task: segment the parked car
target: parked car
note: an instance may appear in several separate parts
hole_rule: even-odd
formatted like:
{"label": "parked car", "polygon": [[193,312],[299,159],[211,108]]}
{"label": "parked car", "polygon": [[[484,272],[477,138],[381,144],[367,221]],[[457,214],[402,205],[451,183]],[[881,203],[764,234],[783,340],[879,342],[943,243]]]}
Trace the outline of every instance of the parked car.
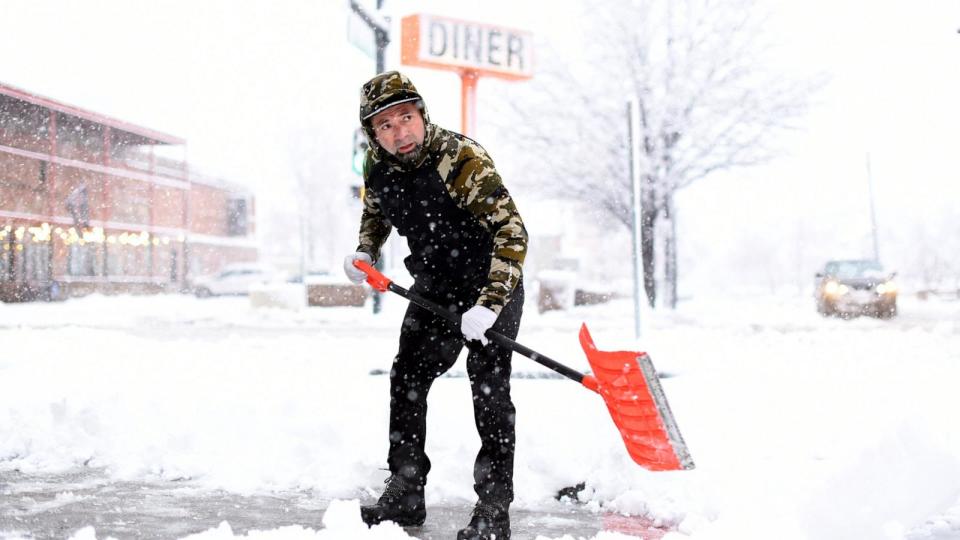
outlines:
{"label": "parked car", "polygon": [[897,287],[893,280],[896,272],[887,272],[877,260],[834,260],[827,262],[822,272],[816,273],[816,282],[815,295],[818,312],[826,316],[833,315],[848,316],[866,314],[882,318],[892,318],[897,312]]}
{"label": "parked car", "polygon": [[247,295],[251,285],[268,283],[282,280],[282,274],[275,269],[265,265],[254,263],[234,263],[226,266],[219,272],[213,275],[196,278],[193,283],[194,294],[199,297],[205,297],[223,295]]}

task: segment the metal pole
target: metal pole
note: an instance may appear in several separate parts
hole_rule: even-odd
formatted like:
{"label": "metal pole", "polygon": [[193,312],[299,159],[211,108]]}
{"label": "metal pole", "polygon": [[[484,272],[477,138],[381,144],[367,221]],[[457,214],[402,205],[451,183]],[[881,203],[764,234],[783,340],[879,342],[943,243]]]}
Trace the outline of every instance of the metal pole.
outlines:
{"label": "metal pole", "polygon": [[[386,48],[390,41],[389,34],[387,30],[378,26],[374,26],[376,50],[376,74],[385,72],[385,56]],[[374,314],[380,313],[382,309],[383,294],[377,291],[373,291],[372,310]],[[386,266],[387,251],[381,248],[381,257],[377,262],[376,267],[381,270]],[[379,13],[383,6],[383,0],[377,0],[376,6]]]}
{"label": "metal pole", "polygon": [[298,175],[298,187],[301,194],[299,205],[299,224],[300,248],[299,267],[300,283],[305,284],[306,282],[308,245],[310,241],[308,238],[309,234],[308,220],[306,216],[307,210],[306,196],[307,192],[304,178],[305,174],[301,169]]}
{"label": "metal pole", "polygon": [[[385,68],[385,48],[389,41],[389,37],[387,33],[377,27],[373,27],[374,29],[376,49],[376,58],[375,75],[384,72]],[[383,294],[375,290],[372,292],[372,313],[379,314],[382,310],[382,298]],[[386,252],[382,249],[380,258],[375,265],[379,270],[383,270],[385,265]],[[377,9],[380,10],[382,6],[382,0],[377,0]]]}
{"label": "metal pole", "polygon": [[[388,31],[385,30],[379,27],[374,27],[377,54],[376,59],[376,75],[385,71],[385,50],[390,41]],[[383,0],[378,0],[376,5],[378,13],[383,8]]]}
{"label": "metal pole", "polygon": [[[375,75],[385,72],[385,59],[386,47],[390,44],[389,25],[389,19],[383,18],[375,19],[362,8],[356,0],[350,0],[350,8],[360,16],[369,27],[373,30],[376,50],[376,58]],[[372,309],[374,314],[380,313],[382,304],[382,294],[374,289],[372,301]],[[374,266],[379,270],[383,270],[386,262],[387,250],[382,250],[381,257]],[[377,0],[376,4],[377,14],[383,9],[384,0]]]}
{"label": "metal pole", "polygon": [[868,186],[870,205],[871,226],[873,247],[873,257],[875,261],[879,262],[878,232],[875,208],[874,193],[871,166],[869,151],[866,155],[866,162]]}
{"label": "metal pole", "polygon": [[641,298],[643,294],[641,274],[642,274],[641,228],[641,193],[638,169],[638,154],[636,146],[636,135],[635,128],[639,123],[637,117],[637,108],[635,103],[631,98],[627,103],[628,144],[629,148],[629,166],[632,189],[632,216],[633,220],[632,235],[634,298],[634,308],[635,336],[638,340],[641,335]]}
{"label": "metal pole", "polygon": [[462,134],[471,137],[475,137],[476,121],[476,93],[478,77],[478,73],[472,70],[465,70],[460,73],[461,83],[461,126]]}

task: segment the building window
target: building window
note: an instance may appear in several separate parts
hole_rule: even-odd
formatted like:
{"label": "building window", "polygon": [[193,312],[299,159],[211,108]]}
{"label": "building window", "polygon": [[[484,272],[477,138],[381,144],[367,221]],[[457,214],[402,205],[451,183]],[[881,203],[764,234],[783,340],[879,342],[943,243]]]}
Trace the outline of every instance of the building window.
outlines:
{"label": "building window", "polygon": [[230,236],[246,236],[248,228],[247,200],[243,199],[231,199],[227,201],[227,234]]}
{"label": "building window", "polygon": [[96,271],[97,251],[95,245],[87,244],[82,245],[78,244],[74,244],[69,247],[68,256],[68,273],[72,276],[94,276]]}
{"label": "building window", "polygon": [[150,266],[152,276],[157,276],[161,280],[165,280],[169,278],[170,260],[171,256],[168,248],[164,246],[154,246],[150,251]]}
{"label": "building window", "polygon": [[150,268],[151,262],[150,249],[145,246],[126,245],[122,243],[118,242],[109,244],[106,248],[107,252],[107,274],[111,276],[127,276],[144,277],[150,275]]}
{"label": "building window", "polygon": [[15,245],[11,237],[3,238],[2,243],[2,247],[0,247],[0,281],[13,281],[13,276]]}
{"label": "building window", "polygon": [[118,244],[112,244],[107,249],[107,274],[111,276],[116,276],[123,275],[123,253],[126,249],[125,247]]}
{"label": "building window", "polygon": [[24,266],[25,278],[29,281],[37,281],[42,282],[49,281],[50,277],[50,244],[46,242],[34,242],[30,240],[23,241]]}
{"label": "building window", "polygon": [[144,184],[127,182],[123,183],[114,183],[111,190],[112,217],[116,220],[129,223],[140,224],[148,224],[150,217],[150,207],[149,188]]}
{"label": "building window", "polygon": [[119,274],[131,276],[137,275],[137,257],[136,248],[132,246],[124,246],[120,251],[119,255],[120,261],[120,270]]}

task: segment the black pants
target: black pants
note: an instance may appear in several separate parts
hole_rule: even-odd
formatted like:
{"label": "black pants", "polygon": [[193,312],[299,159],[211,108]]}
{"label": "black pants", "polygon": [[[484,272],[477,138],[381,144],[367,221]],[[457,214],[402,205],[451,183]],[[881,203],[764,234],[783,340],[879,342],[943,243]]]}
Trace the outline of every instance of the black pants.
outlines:
{"label": "black pants", "polygon": [[[391,369],[390,442],[388,464],[392,474],[400,474],[424,486],[431,464],[425,452],[427,396],[435,379],[453,366],[465,343],[464,338],[458,326],[411,303],[405,315],[399,341],[399,350]],[[491,342],[484,346],[475,341],[466,342],[468,350],[467,368],[473,397],[474,417],[481,444],[474,466],[475,491],[482,500],[513,501],[513,467],[515,447],[515,409],[510,397],[511,351]],[[492,328],[498,332],[515,340],[519,330],[524,294],[520,282]],[[457,305],[460,313],[473,306],[478,292],[474,291],[460,294],[431,295],[430,299],[444,305]]]}

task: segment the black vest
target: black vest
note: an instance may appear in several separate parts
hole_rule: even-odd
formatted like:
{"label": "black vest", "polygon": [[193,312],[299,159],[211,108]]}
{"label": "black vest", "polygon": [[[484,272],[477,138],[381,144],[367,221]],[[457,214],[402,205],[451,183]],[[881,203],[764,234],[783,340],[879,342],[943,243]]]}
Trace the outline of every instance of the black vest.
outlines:
{"label": "black vest", "polygon": [[[406,239],[411,253],[403,262],[415,281],[414,288],[421,293],[439,299],[452,294],[466,302],[473,302],[486,282],[493,252],[493,237],[472,214],[458,206],[449,193],[437,169],[435,156],[431,156],[418,168],[408,171],[395,170],[383,161],[376,164],[368,177],[368,188],[380,198],[380,208],[390,224]],[[455,168],[449,175],[453,179],[461,172]]]}

